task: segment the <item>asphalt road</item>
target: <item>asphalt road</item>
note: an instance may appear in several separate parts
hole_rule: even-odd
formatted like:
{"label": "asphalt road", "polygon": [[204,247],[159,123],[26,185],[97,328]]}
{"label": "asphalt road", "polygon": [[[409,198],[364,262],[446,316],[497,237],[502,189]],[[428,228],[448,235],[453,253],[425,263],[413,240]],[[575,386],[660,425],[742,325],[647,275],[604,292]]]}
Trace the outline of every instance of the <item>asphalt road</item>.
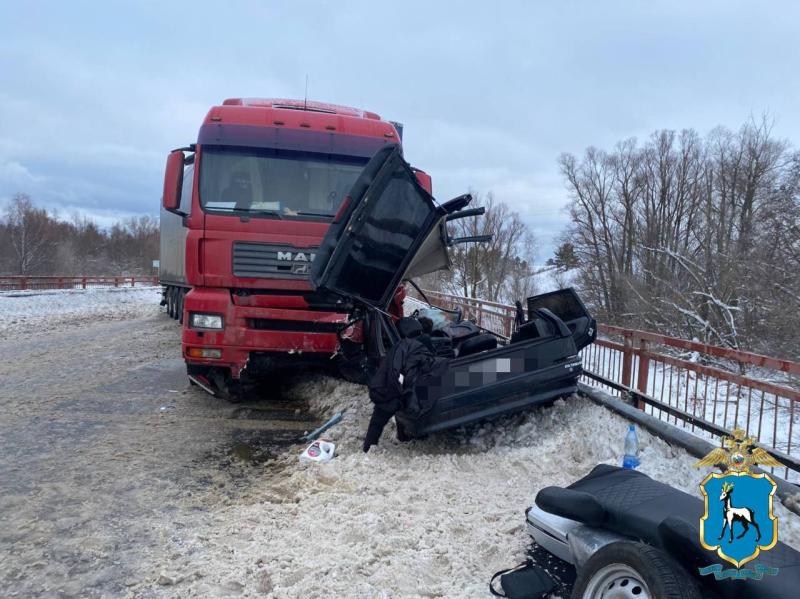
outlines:
{"label": "asphalt road", "polygon": [[163,314],[119,322],[86,321],[39,337],[23,336],[0,340],[0,584],[3,597],[148,597],[172,582],[163,572],[191,569],[191,551],[186,538],[210,522],[217,507],[247,500],[252,481],[269,476],[276,454],[294,449],[289,440],[318,424],[308,414],[304,405],[282,401],[277,386],[270,401],[235,405],[225,403],[188,384],[180,354],[178,325]]}

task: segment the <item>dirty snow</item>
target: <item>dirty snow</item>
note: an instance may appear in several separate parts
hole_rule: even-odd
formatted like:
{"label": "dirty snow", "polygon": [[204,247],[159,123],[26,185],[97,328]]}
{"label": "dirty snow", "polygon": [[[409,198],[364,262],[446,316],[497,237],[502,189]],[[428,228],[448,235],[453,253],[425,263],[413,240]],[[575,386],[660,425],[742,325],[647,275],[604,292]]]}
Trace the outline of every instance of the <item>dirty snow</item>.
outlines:
{"label": "dirty snow", "polygon": [[[530,541],[523,528],[524,512],[540,489],[549,485],[567,485],[599,463],[619,464],[627,421],[578,396],[557,401],[553,407],[507,418],[480,427],[405,444],[396,442],[391,424],[378,447],[363,455],[360,445],[370,412],[364,388],[323,377],[299,385],[291,392],[324,415],[347,408],[344,420],[326,436],[337,444],[338,457],[326,464],[301,465],[297,458],[300,448],[280,458],[280,475],[266,475],[248,503],[231,505],[217,515],[217,524],[191,543],[197,550],[186,563],[165,575],[183,577],[198,569],[210,575],[203,579],[189,578],[165,595],[212,594],[219,581],[231,579],[247,589],[271,589],[270,597],[484,597],[492,573],[522,561]],[[697,496],[699,483],[707,473],[692,468],[695,459],[641,430],[642,471]],[[776,504],[782,540],[800,549],[800,519]]]}
{"label": "dirty snow", "polygon": [[[325,435],[337,445],[337,457],[327,464],[301,464],[301,444],[273,446],[270,460],[256,464],[219,460],[244,433],[252,441],[267,435],[270,422],[238,419],[237,408],[187,386],[180,362],[179,327],[158,309],[156,288],[30,295],[26,298],[0,298],[0,314],[15,316],[13,328],[0,324],[0,373],[7,394],[0,410],[0,432],[14,441],[15,453],[0,454],[1,575],[9,595],[39,588],[45,596],[160,598],[165,597],[257,597],[458,598],[487,596],[487,582],[494,572],[521,562],[531,541],[524,530],[524,510],[543,486],[568,484],[599,463],[619,464],[628,422],[587,400],[572,396],[546,408],[402,445],[396,441],[393,424],[388,426],[378,447],[363,455],[361,443],[371,409],[365,388],[322,376],[304,376],[283,394],[281,401],[308,409],[321,420],[345,408],[344,420]],[[705,473],[692,468],[695,458],[640,430],[643,472],[692,494]],[[776,502],[781,540],[800,550],[800,519]],[[87,369],[82,377],[73,376],[85,364],[99,363],[113,355],[113,370]],[[53,324],[59,321],[52,338],[29,340],[30,334]],[[8,300],[32,303],[10,310]],[[267,398],[254,406],[264,410],[274,404]],[[6,342],[11,329],[21,341]],[[101,320],[131,318],[114,324]]]}
{"label": "dirty snow", "polygon": [[11,337],[22,332],[27,336],[51,332],[65,327],[81,325],[87,321],[120,320],[139,317],[150,312],[151,307],[161,301],[161,286],[137,286],[133,287],[50,290],[11,291],[0,292],[0,335]]}

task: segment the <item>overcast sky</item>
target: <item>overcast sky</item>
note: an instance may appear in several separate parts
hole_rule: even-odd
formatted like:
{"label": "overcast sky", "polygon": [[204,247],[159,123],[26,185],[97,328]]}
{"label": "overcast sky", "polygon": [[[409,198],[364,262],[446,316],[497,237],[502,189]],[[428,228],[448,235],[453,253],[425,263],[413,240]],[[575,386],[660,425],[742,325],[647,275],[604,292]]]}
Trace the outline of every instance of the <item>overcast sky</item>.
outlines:
{"label": "overcast sky", "polygon": [[235,2],[36,2],[0,2],[0,205],[21,191],[67,218],[76,209],[106,224],[131,214],[157,214],[165,156],[170,149],[193,142],[207,109],[227,97],[302,97],[307,73],[310,99],[355,106],[404,123],[406,158],[432,175],[436,197],[443,201],[468,189],[492,193],[521,213],[540,239],[540,260],[550,256],[554,238],[566,223],[566,193],[555,162],[561,152],[581,153],[589,144],[607,148],[628,136],[645,137],[655,129],[693,127],[703,134],[718,124],[737,129],[750,115],[768,111],[776,120],[775,133],[800,146],[800,2],[710,1],[462,2]]}

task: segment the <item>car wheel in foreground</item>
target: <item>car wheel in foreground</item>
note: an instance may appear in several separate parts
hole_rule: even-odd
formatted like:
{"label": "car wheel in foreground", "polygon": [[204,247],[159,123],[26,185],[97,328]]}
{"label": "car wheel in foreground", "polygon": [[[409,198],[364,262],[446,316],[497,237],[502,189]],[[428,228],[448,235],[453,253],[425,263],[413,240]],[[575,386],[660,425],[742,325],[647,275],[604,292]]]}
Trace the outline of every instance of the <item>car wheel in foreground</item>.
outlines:
{"label": "car wheel in foreground", "polygon": [[627,541],[620,541],[605,546],[590,557],[579,571],[572,595],[572,599],[700,599],[697,588],[687,572],[674,560],[663,551],[642,543]]}

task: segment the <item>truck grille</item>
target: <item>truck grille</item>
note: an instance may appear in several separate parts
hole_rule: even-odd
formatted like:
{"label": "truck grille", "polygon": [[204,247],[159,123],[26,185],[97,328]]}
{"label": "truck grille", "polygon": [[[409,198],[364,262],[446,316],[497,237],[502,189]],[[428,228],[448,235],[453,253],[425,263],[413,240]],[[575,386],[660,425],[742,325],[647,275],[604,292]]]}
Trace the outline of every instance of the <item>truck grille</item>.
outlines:
{"label": "truck grille", "polygon": [[317,248],[297,248],[293,246],[245,242],[237,242],[233,244],[233,274],[238,277],[261,278],[308,279],[310,266]]}
{"label": "truck grille", "polygon": [[255,330],[289,331],[294,332],[325,333],[337,333],[344,325],[341,323],[289,320],[269,319],[254,318],[247,319],[248,327]]}

